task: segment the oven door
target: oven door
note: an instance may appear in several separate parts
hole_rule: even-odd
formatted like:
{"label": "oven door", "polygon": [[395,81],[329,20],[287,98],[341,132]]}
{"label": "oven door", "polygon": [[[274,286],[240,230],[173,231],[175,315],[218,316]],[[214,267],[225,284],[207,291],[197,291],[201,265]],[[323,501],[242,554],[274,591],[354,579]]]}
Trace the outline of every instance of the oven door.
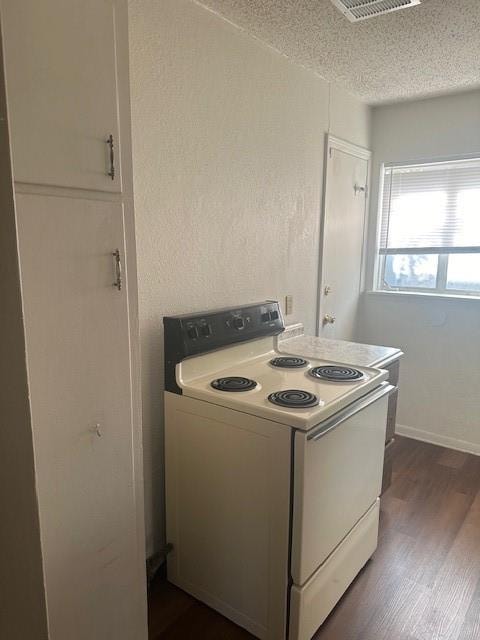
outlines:
{"label": "oven door", "polygon": [[380,387],[356,401],[307,433],[297,431],[295,435],[294,454],[294,491],[291,570],[293,582],[297,585],[303,585],[347,535],[375,502],[380,493],[381,487],[385,439],[388,396],[394,387],[384,382]]}

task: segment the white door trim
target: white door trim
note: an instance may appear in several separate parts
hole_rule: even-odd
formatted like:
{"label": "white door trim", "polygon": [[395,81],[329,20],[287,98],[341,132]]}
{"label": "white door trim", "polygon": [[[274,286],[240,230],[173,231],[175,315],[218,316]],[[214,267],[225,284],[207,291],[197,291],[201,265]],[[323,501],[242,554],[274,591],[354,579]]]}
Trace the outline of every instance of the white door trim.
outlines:
{"label": "white door trim", "polygon": [[327,155],[330,156],[330,148],[334,148],[354,156],[360,158],[370,161],[372,154],[371,150],[365,148],[354,144],[350,142],[331,135],[328,133],[326,138],[327,144]]}
{"label": "white door trim", "polygon": [[322,279],[324,247],[325,238],[324,233],[326,214],[326,196],[328,185],[328,173],[329,161],[331,157],[331,149],[336,149],[350,155],[367,161],[367,196],[365,206],[365,214],[363,230],[363,239],[361,273],[361,290],[364,290],[365,276],[365,261],[368,223],[371,174],[371,167],[372,151],[360,146],[327,133],[325,136],[325,157],[324,166],[323,189],[321,209],[318,273],[317,299],[316,310],[316,335],[320,337],[321,327],[321,313]]}

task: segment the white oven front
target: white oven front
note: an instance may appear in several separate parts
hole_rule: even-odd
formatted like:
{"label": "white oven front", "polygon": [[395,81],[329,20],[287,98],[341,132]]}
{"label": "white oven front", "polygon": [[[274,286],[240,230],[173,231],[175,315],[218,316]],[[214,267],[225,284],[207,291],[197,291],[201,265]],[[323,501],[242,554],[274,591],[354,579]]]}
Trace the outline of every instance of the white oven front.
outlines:
{"label": "white oven front", "polygon": [[302,587],[375,503],[381,491],[388,397],[394,386],[384,383],[374,391],[356,401],[307,433],[296,431],[294,441],[294,483],[291,564],[291,576],[295,585]]}

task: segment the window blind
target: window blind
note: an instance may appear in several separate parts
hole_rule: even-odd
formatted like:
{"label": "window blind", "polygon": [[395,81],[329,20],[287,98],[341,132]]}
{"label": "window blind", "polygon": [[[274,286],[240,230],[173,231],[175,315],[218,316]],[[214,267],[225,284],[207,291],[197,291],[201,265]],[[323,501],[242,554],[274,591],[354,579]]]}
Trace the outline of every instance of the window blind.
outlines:
{"label": "window blind", "polygon": [[381,203],[381,220],[379,252],[386,255],[409,254],[480,253],[480,158],[420,164],[385,166],[384,173],[383,193]]}

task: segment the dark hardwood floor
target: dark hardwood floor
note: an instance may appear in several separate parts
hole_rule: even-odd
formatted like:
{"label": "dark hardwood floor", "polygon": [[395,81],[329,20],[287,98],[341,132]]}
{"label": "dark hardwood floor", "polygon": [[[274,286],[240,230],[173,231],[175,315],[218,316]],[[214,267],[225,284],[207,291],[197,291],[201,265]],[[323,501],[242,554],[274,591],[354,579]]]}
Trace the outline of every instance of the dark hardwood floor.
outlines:
{"label": "dark hardwood floor", "polygon": [[[382,498],[379,546],[373,558],[362,571],[315,636],[315,640],[480,640],[480,457],[462,453],[399,437],[395,444],[392,485]],[[150,640],[231,640],[252,639],[251,635],[165,581],[158,578],[152,586],[149,599]]]}

